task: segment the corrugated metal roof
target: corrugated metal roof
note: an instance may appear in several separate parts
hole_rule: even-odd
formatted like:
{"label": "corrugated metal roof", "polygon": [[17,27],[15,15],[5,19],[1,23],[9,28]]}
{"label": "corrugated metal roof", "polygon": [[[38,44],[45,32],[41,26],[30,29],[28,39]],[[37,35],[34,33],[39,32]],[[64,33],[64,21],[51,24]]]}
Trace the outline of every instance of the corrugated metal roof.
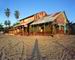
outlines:
{"label": "corrugated metal roof", "polygon": [[31,25],[41,24],[54,21],[57,16],[58,16],[60,12],[55,12],[57,13],[53,13],[49,15],[38,20],[33,22]]}
{"label": "corrugated metal roof", "polygon": [[43,11],[38,13],[37,13],[25,18],[21,20],[20,21],[20,25],[26,25],[33,22],[35,20],[35,16],[37,16],[37,14],[44,13],[46,14],[47,13]]}
{"label": "corrugated metal roof", "polygon": [[38,20],[33,22],[31,25],[41,24],[44,23],[51,22],[55,19],[53,18],[55,17],[47,16],[45,17],[44,17]]}

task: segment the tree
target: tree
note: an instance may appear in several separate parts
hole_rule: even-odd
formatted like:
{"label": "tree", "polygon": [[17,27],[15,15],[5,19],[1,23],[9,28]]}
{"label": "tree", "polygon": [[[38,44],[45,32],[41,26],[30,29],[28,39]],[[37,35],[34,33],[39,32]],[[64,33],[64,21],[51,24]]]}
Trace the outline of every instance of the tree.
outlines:
{"label": "tree", "polygon": [[7,23],[8,25],[10,28],[11,23],[9,19]]}
{"label": "tree", "polygon": [[[6,9],[5,10],[5,14],[7,17],[8,19],[10,15],[10,9],[8,8]],[[7,28],[7,26],[10,27],[10,23],[11,24],[9,20],[9,19],[4,22],[4,23],[6,26]]]}
{"label": "tree", "polygon": [[72,34],[73,30],[72,32],[72,24],[74,23],[70,22],[67,24],[67,28],[69,28],[67,30],[68,34]]}
{"label": "tree", "polygon": [[16,10],[14,14],[16,19],[19,19],[19,15],[20,15],[18,10]]}
{"label": "tree", "polygon": [[4,23],[6,26],[7,28],[9,25],[9,28],[11,23],[9,19],[8,22],[6,19]]}
{"label": "tree", "polygon": [[17,22],[12,25],[15,26],[19,24],[19,22]]}
{"label": "tree", "polygon": [[7,17],[8,19],[10,15],[10,9],[8,8],[6,9],[5,10],[5,14]]}
{"label": "tree", "polygon": [[0,31],[4,31],[2,30],[4,29],[2,24],[0,24]]}
{"label": "tree", "polygon": [[6,26],[7,28],[8,23],[6,19],[4,23]]}
{"label": "tree", "polygon": [[10,25],[11,24],[10,20],[5,20],[4,24],[7,26],[4,28],[4,31],[5,33],[9,31]]}

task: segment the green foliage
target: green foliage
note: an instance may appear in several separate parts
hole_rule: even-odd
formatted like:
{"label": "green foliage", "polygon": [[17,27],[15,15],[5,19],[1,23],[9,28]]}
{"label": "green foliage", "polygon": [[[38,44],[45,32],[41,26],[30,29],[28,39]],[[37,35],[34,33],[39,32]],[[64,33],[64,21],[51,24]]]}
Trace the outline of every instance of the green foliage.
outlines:
{"label": "green foliage", "polygon": [[2,24],[0,24],[0,31],[4,31],[2,30],[4,29]]}
{"label": "green foliage", "polygon": [[19,15],[19,11],[17,9],[14,14],[16,19],[18,19],[20,14]]}
{"label": "green foliage", "polygon": [[10,15],[10,9],[8,8],[6,9],[5,10],[5,14],[8,18]]}
{"label": "green foliage", "polygon": [[5,20],[4,24],[7,26],[5,27],[10,26],[11,23],[10,20]]}
{"label": "green foliage", "polygon": [[7,27],[8,24],[6,19],[4,23]]}
{"label": "green foliage", "polygon": [[8,21],[8,25],[9,27],[11,23],[9,19]]}
{"label": "green foliage", "polygon": [[15,24],[12,25],[15,26],[19,24],[17,21]]}
{"label": "green foliage", "polygon": [[[5,10],[5,14],[7,17],[8,19],[10,15],[10,9],[8,8],[6,9]],[[5,20],[4,25],[5,23],[6,27],[10,27],[11,22],[9,20]]]}

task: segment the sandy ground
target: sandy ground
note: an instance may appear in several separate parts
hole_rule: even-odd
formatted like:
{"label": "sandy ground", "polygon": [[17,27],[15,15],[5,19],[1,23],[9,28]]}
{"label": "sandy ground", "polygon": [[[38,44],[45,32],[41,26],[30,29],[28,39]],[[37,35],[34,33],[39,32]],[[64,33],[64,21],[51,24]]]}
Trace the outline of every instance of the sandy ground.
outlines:
{"label": "sandy ground", "polygon": [[54,35],[53,37],[49,36],[17,36],[5,35],[1,35],[0,33],[0,60],[75,60],[75,35]]}

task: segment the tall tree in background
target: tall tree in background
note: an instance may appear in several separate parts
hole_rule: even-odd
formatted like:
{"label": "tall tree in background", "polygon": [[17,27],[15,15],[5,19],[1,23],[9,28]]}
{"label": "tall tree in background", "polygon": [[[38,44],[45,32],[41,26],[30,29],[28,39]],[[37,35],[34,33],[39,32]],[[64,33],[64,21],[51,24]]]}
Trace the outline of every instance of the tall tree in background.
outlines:
{"label": "tall tree in background", "polygon": [[16,10],[14,16],[15,14],[15,17],[18,21],[20,13],[18,12],[20,11]]}
{"label": "tall tree in background", "polygon": [[10,13],[10,9],[8,8],[6,9],[5,10],[5,15],[7,16],[8,20],[4,22],[5,25],[10,27],[10,23],[11,24],[9,20]]}

